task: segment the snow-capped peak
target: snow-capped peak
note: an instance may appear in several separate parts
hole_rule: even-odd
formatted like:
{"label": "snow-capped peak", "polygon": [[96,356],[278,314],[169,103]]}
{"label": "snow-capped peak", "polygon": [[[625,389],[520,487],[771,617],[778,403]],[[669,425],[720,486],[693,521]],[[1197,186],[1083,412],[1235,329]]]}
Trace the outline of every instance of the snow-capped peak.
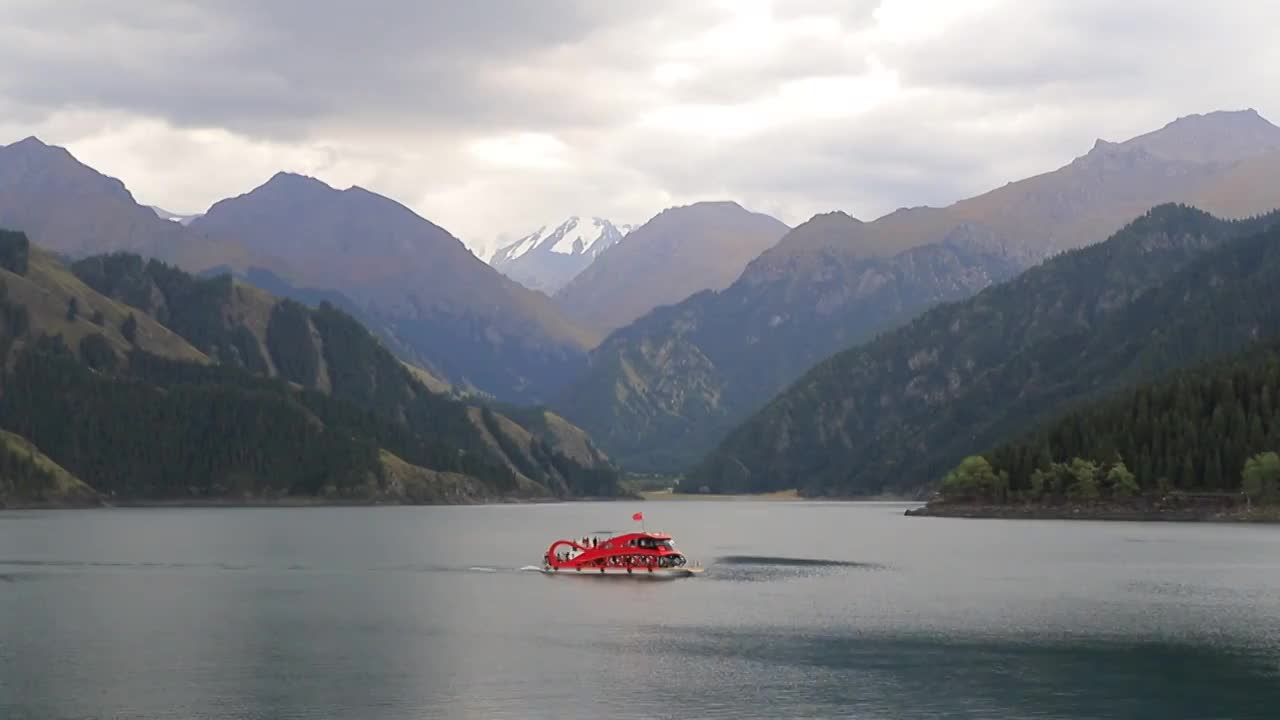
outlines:
{"label": "snow-capped peak", "polygon": [[583,214],[571,216],[556,225],[548,224],[498,249],[489,260],[491,265],[528,286],[552,292],[588,265],[602,252],[617,242],[633,227],[629,225],[616,226],[606,219]]}
{"label": "snow-capped peak", "polygon": [[588,255],[593,257],[620,238],[622,234],[619,228],[608,221],[598,217],[572,216],[558,227],[551,236],[560,236],[550,248],[551,252],[573,255]]}
{"label": "snow-capped peak", "polygon": [[525,236],[505,247],[498,248],[491,259],[491,263],[505,261],[509,262],[522,256],[538,246],[545,231],[545,225],[533,233]]}
{"label": "snow-capped peak", "polygon": [[631,229],[631,225],[616,226],[608,220],[594,216],[574,215],[556,225],[546,225],[495,252],[490,262],[496,266],[509,263],[531,252],[543,253],[548,252],[564,255],[594,257],[617,241]]}

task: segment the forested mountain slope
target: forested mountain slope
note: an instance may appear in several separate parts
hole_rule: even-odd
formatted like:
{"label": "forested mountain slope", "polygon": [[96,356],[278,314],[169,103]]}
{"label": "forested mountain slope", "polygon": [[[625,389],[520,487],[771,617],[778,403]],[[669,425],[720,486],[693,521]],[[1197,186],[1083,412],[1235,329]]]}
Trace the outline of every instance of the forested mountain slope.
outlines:
{"label": "forested mountain slope", "polygon": [[22,437],[11,432],[0,430],[0,508],[13,506],[24,507],[97,505],[102,502],[98,493],[42,453],[34,444]]}
{"label": "forested mountain slope", "polygon": [[695,471],[692,483],[724,491],[799,487],[816,494],[859,494],[916,490],[934,482],[961,457],[994,446],[1076,403],[1240,347],[1265,334],[1280,319],[1274,287],[1280,280],[1280,237],[1274,227],[1276,215],[1229,223],[1185,206],[1162,206],[1151,211],[1105,242],[1053,258],[1009,282],[988,289],[966,301],[934,308],[904,327],[822,362],[731,435]]}
{"label": "forested mountain slope", "polygon": [[[1160,382],[1144,384],[1079,408],[1037,430],[985,453],[995,473],[1007,473],[1006,496],[1037,500],[1074,496],[1087,500],[1117,493],[1097,470],[1120,462],[1134,478],[1134,493],[1201,492],[1245,492],[1273,500],[1280,490],[1273,476],[1266,487],[1250,488],[1244,483],[1246,464],[1256,455],[1280,451],[1280,342],[1274,336],[1228,359],[1177,372]],[[1080,482],[1081,469],[1091,472]]]}
{"label": "forested mountain slope", "polygon": [[610,453],[635,469],[673,473],[686,471],[725,437],[731,429],[818,362],[909,319],[935,303],[959,300],[1055,254],[1102,240],[1156,204],[1187,201],[1229,217],[1245,217],[1280,206],[1280,130],[1252,110],[1184,116],[1152,132],[1118,143],[1099,140],[1090,151],[1057,170],[1016,181],[945,207],[907,207],[866,223],[839,212],[819,215],[798,226],[748,264],[742,274],[724,291],[699,293],[670,307],[660,307],[610,335],[589,356],[587,372],[552,401],[565,415],[588,429]]}
{"label": "forested mountain slope", "polygon": [[[748,275],[721,292],[701,292],[674,306],[660,308],[609,336],[590,356],[588,372],[553,402],[553,406],[589,431],[609,453],[631,470],[683,472],[716,446],[729,431],[820,360],[901,323],[936,303],[966,298],[985,287],[1013,276],[1021,266],[973,228],[961,227],[940,243],[917,248],[886,258],[831,255],[818,270],[762,279]],[[842,213],[816,217],[796,230],[802,233],[855,234],[862,223]]]}
{"label": "forested mountain slope", "polygon": [[[398,502],[453,502],[505,496],[611,495],[617,491],[615,471],[603,456],[583,454],[581,438],[571,441],[535,425],[531,430],[493,411],[433,393],[354,319],[328,304],[313,310],[225,277],[199,279],[161,263],[122,253],[75,262],[74,274],[51,257],[28,248],[24,235],[5,234],[3,283],[25,291],[4,298],[0,346],[9,358],[0,393],[0,426],[30,440],[48,456],[110,499],[267,498],[288,495]],[[71,312],[68,287],[74,292],[76,312]]]}

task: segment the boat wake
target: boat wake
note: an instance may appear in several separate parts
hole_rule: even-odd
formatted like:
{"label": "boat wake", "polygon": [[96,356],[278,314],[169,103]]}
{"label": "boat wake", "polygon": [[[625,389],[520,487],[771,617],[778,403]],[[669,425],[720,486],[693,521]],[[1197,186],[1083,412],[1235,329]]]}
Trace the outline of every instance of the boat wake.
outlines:
{"label": "boat wake", "polygon": [[731,555],[717,558],[707,577],[733,582],[765,582],[798,579],[847,570],[882,570],[886,567],[876,563],[825,559],[745,555]]}
{"label": "boat wake", "polygon": [[810,558],[783,557],[748,555],[733,555],[717,558],[716,563],[720,565],[743,566],[754,566],[834,568],[884,569],[884,566],[877,563]]}

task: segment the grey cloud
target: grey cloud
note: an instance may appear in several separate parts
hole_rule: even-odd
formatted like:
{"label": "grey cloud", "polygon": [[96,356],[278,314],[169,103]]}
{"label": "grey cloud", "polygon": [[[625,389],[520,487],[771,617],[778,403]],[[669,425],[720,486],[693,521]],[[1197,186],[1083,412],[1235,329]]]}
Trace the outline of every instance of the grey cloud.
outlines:
{"label": "grey cloud", "polygon": [[782,21],[816,18],[824,21],[837,23],[847,30],[855,30],[863,27],[872,21],[875,11],[883,5],[882,0],[787,0],[772,4],[770,12],[775,19]]}
{"label": "grey cloud", "polygon": [[794,223],[815,213],[839,208],[867,220],[902,206],[942,205],[1020,177],[1052,169],[1087,151],[1092,143],[1091,128],[1081,126],[1071,117],[1047,111],[1029,121],[1030,131],[1017,131],[1019,105],[1011,100],[940,94],[891,103],[846,122],[798,120],[751,137],[684,146],[679,154],[664,152],[677,138],[648,135],[634,140],[622,161],[678,196],[696,197],[703,191],[773,203]]}
{"label": "grey cloud", "polygon": [[1083,0],[1057,3],[1018,2],[986,14],[972,16],[956,24],[941,41],[885,52],[891,62],[903,72],[904,80],[916,86],[961,86],[985,92],[1022,92],[1047,87],[1059,92],[1073,88],[1095,92],[1121,90],[1131,94],[1149,89],[1143,85],[1155,79],[1190,73],[1230,61],[1249,68],[1266,43],[1241,42],[1239,19],[1244,14],[1264,26],[1280,22],[1280,8],[1269,4],[1227,0],[1221,3],[1175,3],[1164,0],[1128,0],[1119,4],[1108,0]]}
{"label": "grey cloud", "polygon": [[361,118],[368,123],[409,119],[424,125],[491,127],[536,124],[550,125],[617,120],[616,113],[587,93],[565,93],[554,85],[541,88],[537,74],[518,72],[530,58],[585,41],[595,33],[636,21],[639,14],[661,12],[662,3],[620,4],[573,0],[470,0],[464,3],[374,2],[236,2],[178,4],[9,2],[0,40],[0,93],[17,105],[55,109],[73,106],[127,109],[164,118],[178,125],[220,126],[246,133],[290,137],[333,118]]}
{"label": "grey cloud", "polygon": [[[466,237],[519,233],[566,212],[589,211],[640,222],[666,206],[708,198],[734,199],[798,223],[814,213],[838,208],[867,219],[901,206],[943,204],[1061,164],[1088,150],[1096,137],[1119,141],[1191,112],[1250,106],[1280,122],[1280,48],[1269,37],[1280,22],[1280,4],[1230,0],[1214,3],[1172,3],[1165,0],[1006,0],[987,12],[969,14],[922,41],[881,33],[871,0],[780,0],[764,15],[779,24],[760,53],[732,58],[698,50],[705,34],[748,6],[738,2],[551,0],[341,3],[332,0],[121,2],[0,0],[0,125],[23,133],[51,127],[51,140],[92,138],[100,158],[132,160],[121,179],[156,196],[151,202],[186,210],[247,189],[234,157],[209,173],[224,147],[252,155],[252,173],[269,176],[271,163],[298,163],[336,184],[354,181],[401,200]],[[901,88],[862,113],[817,115],[779,105],[780,89],[791,81],[866,73],[874,62],[895,75]],[[565,144],[565,163],[549,168],[508,165],[468,153],[470,141],[506,133],[545,133]],[[699,105],[723,106],[729,115],[772,112],[754,133],[722,137],[643,122],[652,111]],[[177,127],[163,142],[140,132],[110,134],[133,118]],[[236,136],[225,144],[186,143],[180,136],[191,128],[221,128]],[[692,77],[669,84],[654,81],[654,70],[666,62],[693,62]],[[833,34],[788,36],[786,23],[812,21]],[[172,167],[175,154],[193,167]]]}
{"label": "grey cloud", "polygon": [[807,38],[792,41],[784,46],[777,58],[764,56],[744,65],[711,65],[701,69],[697,76],[672,88],[671,100],[689,103],[734,104],[752,101],[762,93],[793,80],[855,75],[860,75],[871,70],[869,50],[865,45],[851,47],[831,42],[815,41]]}

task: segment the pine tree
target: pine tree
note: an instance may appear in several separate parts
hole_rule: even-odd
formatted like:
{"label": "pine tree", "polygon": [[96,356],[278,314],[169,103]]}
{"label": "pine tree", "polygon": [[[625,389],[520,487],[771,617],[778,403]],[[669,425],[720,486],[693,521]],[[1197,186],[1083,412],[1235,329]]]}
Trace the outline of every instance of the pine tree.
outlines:
{"label": "pine tree", "polygon": [[1216,450],[1211,451],[1205,464],[1205,469],[1204,484],[1207,489],[1219,489],[1223,487],[1223,477],[1221,469],[1220,453]]}
{"label": "pine tree", "polygon": [[1248,460],[1242,473],[1242,490],[1250,502],[1270,502],[1280,497],[1280,457],[1274,452],[1256,454]]}
{"label": "pine tree", "polygon": [[122,323],[120,330],[123,337],[131,344],[137,345],[137,320],[131,312]]}
{"label": "pine tree", "polygon": [[1125,465],[1122,460],[1118,460],[1110,469],[1108,473],[1108,482],[1112,496],[1118,498],[1129,498],[1140,494],[1141,490],[1134,476]]}
{"label": "pine tree", "polygon": [[[1280,416],[1272,388],[1280,387],[1280,339],[1248,351],[1237,358],[1188,370],[1164,382],[1139,388],[1078,410],[1022,440],[996,449],[987,454],[996,472],[1008,471],[1014,487],[1031,487],[1035,466],[1018,459],[1034,452],[1038,466],[1056,468],[1055,458],[1089,461],[1137,468],[1136,486],[1161,491],[1232,491],[1249,456],[1280,445]],[[1038,487],[1050,488],[1050,476],[1041,474]],[[1106,480],[1109,488],[1115,485],[1108,470]],[[1144,421],[1144,407],[1150,412]]]}

